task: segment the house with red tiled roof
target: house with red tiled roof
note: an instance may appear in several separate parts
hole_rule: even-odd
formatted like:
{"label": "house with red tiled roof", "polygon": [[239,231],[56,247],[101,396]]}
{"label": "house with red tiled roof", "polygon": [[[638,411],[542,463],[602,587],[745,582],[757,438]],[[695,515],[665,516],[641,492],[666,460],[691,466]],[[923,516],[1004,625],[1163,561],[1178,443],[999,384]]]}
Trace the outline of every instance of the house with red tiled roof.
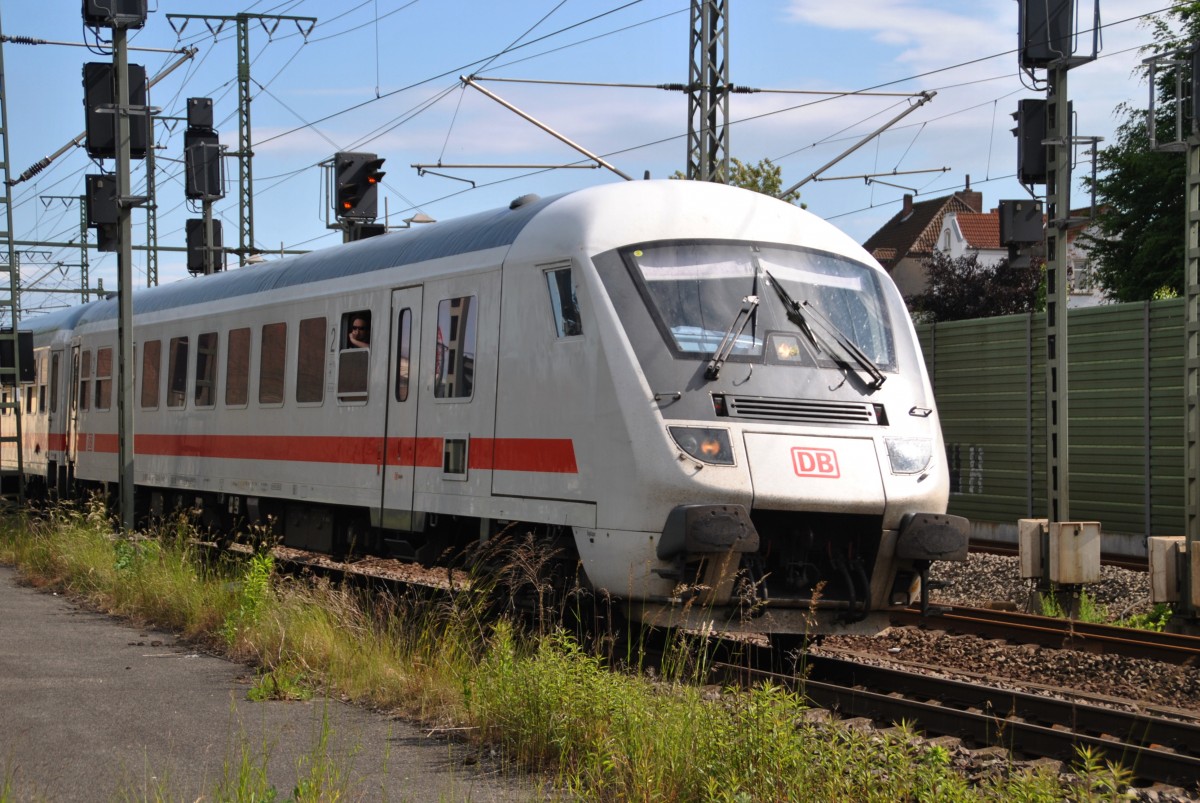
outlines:
{"label": "house with red tiled roof", "polygon": [[994,209],[987,213],[962,212],[950,211],[943,216],[942,225],[937,249],[952,259],[956,259],[974,254],[977,258],[980,265],[995,265],[1008,257],[1008,249],[1000,243],[1000,222],[998,210]]}
{"label": "house with red tiled roof", "polygon": [[927,284],[923,262],[937,249],[946,213],[982,213],[982,194],[969,189],[969,179],[967,187],[949,196],[916,202],[912,194],[904,194],[902,209],[869,238],[864,244],[865,249],[873,255],[891,275],[902,295],[907,298],[922,293]]}

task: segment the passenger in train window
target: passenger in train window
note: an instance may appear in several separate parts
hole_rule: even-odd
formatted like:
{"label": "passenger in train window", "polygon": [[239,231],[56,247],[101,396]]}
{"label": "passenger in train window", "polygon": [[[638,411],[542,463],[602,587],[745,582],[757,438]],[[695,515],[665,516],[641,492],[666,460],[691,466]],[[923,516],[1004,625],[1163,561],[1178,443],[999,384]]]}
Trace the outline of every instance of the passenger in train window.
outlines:
{"label": "passenger in train window", "polygon": [[368,348],[370,339],[369,322],[365,317],[357,315],[352,318],[348,334],[348,346],[352,348]]}

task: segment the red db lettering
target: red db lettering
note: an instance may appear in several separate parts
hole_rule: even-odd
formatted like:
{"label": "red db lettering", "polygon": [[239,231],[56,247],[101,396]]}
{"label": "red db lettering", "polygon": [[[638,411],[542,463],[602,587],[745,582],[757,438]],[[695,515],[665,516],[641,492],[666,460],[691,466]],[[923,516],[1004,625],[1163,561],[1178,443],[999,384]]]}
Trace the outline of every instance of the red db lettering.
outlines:
{"label": "red db lettering", "polygon": [[791,450],[794,469],[796,474],[803,477],[840,478],[840,473],[835,450],[806,447],[795,447]]}

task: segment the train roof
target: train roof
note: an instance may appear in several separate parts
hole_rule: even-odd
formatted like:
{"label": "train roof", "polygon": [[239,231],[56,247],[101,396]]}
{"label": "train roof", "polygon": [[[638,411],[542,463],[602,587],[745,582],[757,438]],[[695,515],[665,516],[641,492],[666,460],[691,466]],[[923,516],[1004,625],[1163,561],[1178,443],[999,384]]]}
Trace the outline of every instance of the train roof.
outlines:
{"label": "train roof", "polygon": [[[540,198],[523,198],[523,203],[391,233],[272,262],[267,265],[240,269],[191,280],[183,280],[133,293],[134,314],[149,313],[265,292],[310,283],[351,277],[362,274],[480,250],[511,245],[521,231],[536,214],[559,196]],[[31,319],[27,328],[36,332],[117,318],[118,302],[115,294],[108,298],[69,310]]]}

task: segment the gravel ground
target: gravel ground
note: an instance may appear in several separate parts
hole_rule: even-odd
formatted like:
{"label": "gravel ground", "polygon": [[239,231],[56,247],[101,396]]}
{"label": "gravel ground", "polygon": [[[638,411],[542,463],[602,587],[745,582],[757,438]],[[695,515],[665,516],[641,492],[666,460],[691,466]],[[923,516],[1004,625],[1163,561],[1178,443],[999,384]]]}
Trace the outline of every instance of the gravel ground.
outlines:
{"label": "gravel ground", "polygon": [[[930,569],[930,580],[942,587],[931,587],[930,600],[936,602],[986,607],[999,603],[1015,604],[1017,610],[1033,613],[1042,613],[1040,609],[1033,607],[1033,582],[1021,578],[1018,559],[1014,557],[972,552],[966,562],[935,562]],[[1115,621],[1132,615],[1148,613],[1154,608],[1150,601],[1148,573],[1102,565],[1100,582],[1088,586],[1086,591],[1095,603],[1107,611],[1109,620]]]}
{"label": "gravel ground", "polygon": [[[1130,709],[1164,709],[1200,718],[1200,669],[1070,650],[1058,650],[1029,645],[1014,645],[1001,640],[894,627],[874,637],[858,636],[827,637],[817,650],[853,656],[870,663],[922,664],[938,667],[940,673],[1004,687],[1069,697],[1073,689],[1080,696],[1100,696]],[[1019,576],[1018,558],[974,553],[963,563],[935,563],[929,577],[940,585],[930,593],[931,602],[986,607],[1009,607],[1033,613],[1042,613],[1032,605],[1033,584]],[[1087,587],[1087,593],[1110,621],[1151,611],[1147,573],[1103,566],[1101,582]],[[974,776],[997,770],[992,749],[970,750],[953,740],[946,744],[965,773]],[[1178,788],[1131,789],[1131,799],[1161,803],[1200,800],[1195,794]]]}

